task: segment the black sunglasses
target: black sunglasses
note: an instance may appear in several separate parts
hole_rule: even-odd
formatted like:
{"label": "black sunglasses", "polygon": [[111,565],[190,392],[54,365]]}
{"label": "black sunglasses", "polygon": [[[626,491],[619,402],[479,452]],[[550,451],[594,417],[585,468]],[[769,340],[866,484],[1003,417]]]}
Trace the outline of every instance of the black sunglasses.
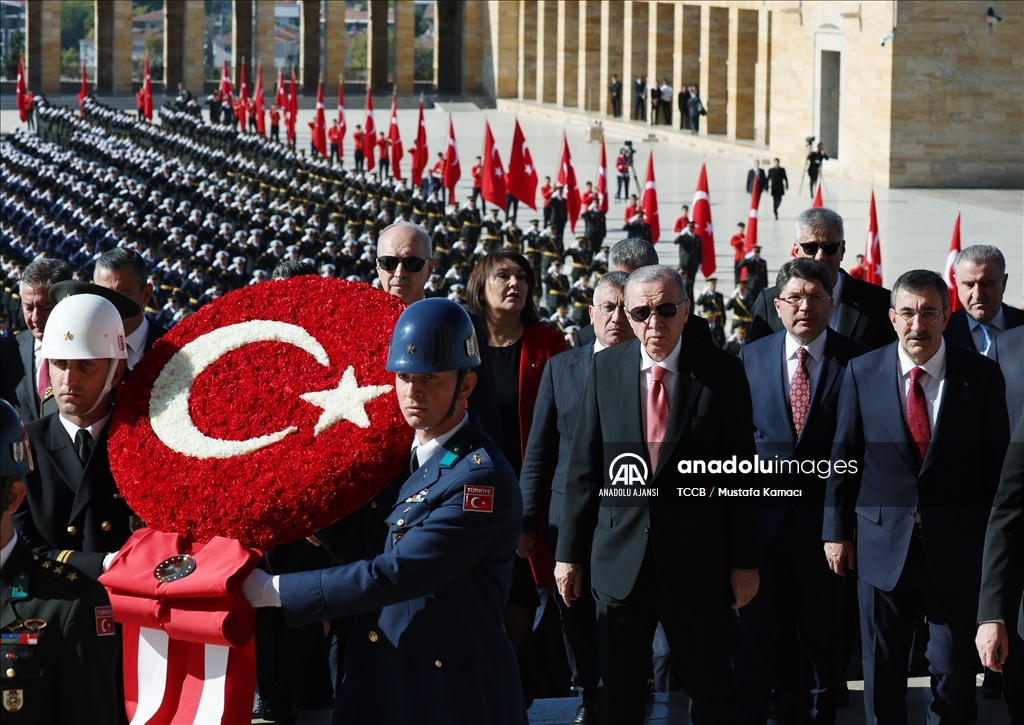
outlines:
{"label": "black sunglasses", "polygon": [[401,263],[407,272],[415,273],[422,270],[427,260],[421,258],[409,256],[410,257],[378,256],[377,261],[381,269],[391,272],[395,271]]}
{"label": "black sunglasses", "polygon": [[628,313],[633,320],[639,323],[646,321],[654,312],[663,319],[668,319],[672,318],[677,314],[678,308],[685,304],[685,301],[678,304],[670,303],[665,303],[658,305],[654,308],[647,306],[642,306],[630,309]]}
{"label": "black sunglasses", "polygon": [[816,255],[820,248],[826,255],[831,256],[838,252],[838,251],[842,243],[829,242],[821,244],[813,243],[805,243],[798,245],[801,247],[805,254],[812,257]]}

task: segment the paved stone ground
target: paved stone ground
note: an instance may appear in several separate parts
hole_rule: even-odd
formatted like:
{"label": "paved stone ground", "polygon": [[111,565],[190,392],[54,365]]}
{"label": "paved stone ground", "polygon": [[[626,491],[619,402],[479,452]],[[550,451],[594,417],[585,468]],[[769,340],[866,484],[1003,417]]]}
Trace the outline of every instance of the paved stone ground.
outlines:
{"label": "paved stone ground", "polygon": [[[880,189],[875,189],[885,284],[891,284],[902,271],[922,267],[943,271],[959,198],[962,206],[962,244],[986,243],[998,245],[1006,255],[1010,277],[1005,301],[1018,307],[1024,303],[1024,191],[1012,190],[956,189]],[[669,264],[678,258],[671,229],[681,204],[691,201],[702,161],[706,155],[721,291],[731,292],[732,249],[727,244],[738,222],[748,220],[749,198],[745,191],[746,174],[754,155],[767,156],[763,150],[741,144],[730,146],[718,140],[706,141],[706,149],[678,147],[672,143],[644,143],[650,126],[618,122],[606,133],[610,180],[614,189],[614,157],[626,137],[635,141],[637,178],[644,182],[649,153],[653,153],[663,233],[657,250]],[[586,124],[582,118],[562,123],[531,115],[518,116],[540,176],[557,176],[563,132],[568,141],[580,186],[595,178],[601,144],[585,142]],[[485,119],[489,122],[503,161],[507,166],[515,118],[513,112],[490,110],[457,110],[452,115],[464,173],[456,191],[462,199],[470,193],[470,170],[475,156],[481,154]],[[790,168],[791,191],[783,198],[779,221],[772,219],[770,196],[761,200],[759,239],[772,276],[788,258],[793,239],[793,219],[811,203],[807,180],[799,192],[801,168]],[[845,267],[853,266],[855,254],[864,252],[871,186],[832,178],[827,161],[824,166],[825,202],[845,217],[847,246]],[[432,161],[444,147],[450,115],[436,108],[424,112]],[[364,124],[363,100],[347,97],[349,133],[344,142],[347,166],[351,164],[351,133],[357,123]],[[0,129],[6,134],[19,125],[12,94],[0,96]],[[303,98],[298,127],[298,149],[309,149],[309,123],[315,113]],[[407,149],[414,138],[417,110],[399,109],[399,127]],[[626,203],[611,203],[608,229],[620,228]],[[385,99],[376,99],[376,126],[387,128],[390,112]],[[100,99],[119,107],[134,109],[134,98]],[[520,227],[535,214],[520,204]],[[73,96],[51,98],[54,103],[78,104]],[[608,238],[613,241],[622,236],[612,230]],[[408,163],[402,163],[403,174],[409,175]],[[335,112],[327,112],[328,124]]]}

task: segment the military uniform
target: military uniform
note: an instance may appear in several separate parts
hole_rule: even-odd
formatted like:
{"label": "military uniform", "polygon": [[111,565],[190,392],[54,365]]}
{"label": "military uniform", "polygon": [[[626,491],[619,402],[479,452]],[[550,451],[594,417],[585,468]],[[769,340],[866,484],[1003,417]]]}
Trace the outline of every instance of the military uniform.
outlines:
{"label": "military uniform", "polygon": [[99,725],[117,723],[119,709],[115,687],[115,664],[119,655],[119,640],[115,633],[112,610],[104,588],[69,565],[56,563],[33,554],[27,545],[19,538],[0,572],[0,590],[3,602],[0,612],[0,663],[0,687],[4,710],[2,720],[5,725],[49,723]]}
{"label": "military uniform", "polygon": [[437,723],[445,725],[488,723],[526,724],[526,717],[515,656],[502,621],[522,519],[522,498],[514,473],[494,443],[484,434],[474,412],[468,412],[468,421],[423,465],[410,476],[398,478],[361,513],[367,516],[369,559],[326,570],[282,575],[279,596],[290,626],[355,614],[346,652],[345,677],[337,690],[333,723]]}

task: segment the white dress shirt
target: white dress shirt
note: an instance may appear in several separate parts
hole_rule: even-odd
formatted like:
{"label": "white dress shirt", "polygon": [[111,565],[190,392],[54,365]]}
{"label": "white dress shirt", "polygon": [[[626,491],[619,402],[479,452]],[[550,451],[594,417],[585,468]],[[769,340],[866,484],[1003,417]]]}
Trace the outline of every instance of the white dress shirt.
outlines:
{"label": "white dress shirt", "polygon": [[[99,438],[104,428],[110,419],[112,413],[108,413],[106,416],[86,428],[90,433],[94,444]],[[58,414],[58,418],[70,437],[73,444],[78,432],[81,428]]]}
{"label": "white dress shirt", "polygon": [[797,351],[801,346],[807,350],[808,355],[805,362],[809,379],[810,389],[812,396],[821,374],[822,365],[821,361],[823,356],[826,339],[826,334],[824,330],[817,338],[807,345],[802,345],[787,333],[785,337],[784,358],[788,374],[783,379],[785,399],[789,400],[792,381],[798,367]]}
{"label": "white dress shirt", "polygon": [[33,357],[35,368],[35,387],[38,392],[41,377],[43,357],[41,351],[42,341],[38,339],[35,339]]}
{"label": "white dress shirt", "polygon": [[[647,405],[648,393],[653,377],[652,369],[656,366],[660,366],[669,371],[662,380],[671,405],[673,398],[675,385],[677,378],[679,358],[683,340],[681,335],[674,349],[663,361],[657,362],[650,357],[641,340],[640,347],[641,356],[640,377],[641,400],[640,404],[642,419],[642,433],[646,436],[647,426]],[[670,416],[674,413],[670,410]]]}
{"label": "white dress shirt", "polygon": [[125,341],[128,347],[127,367],[132,370],[142,357],[150,325],[148,318],[144,314],[142,322],[134,332],[126,336]]}
{"label": "white dress shirt", "polygon": [[415,437],[413,442],[412,449],[416,451],[418,465],[422,466],[434,455],[441,449],[443,445],[468,423],[469,418],[468,413],[464,411],[462,419],[453,429],[442,435],[436,437],[421,445],[417,441]]}
{"label": "white dress shirt", "polygon": [[902,391],[901,402],[904,420],[907,421],[907,412],[908,400],[911,389],[910,372],[913,367],[921,367],[927,374],[917,377],[926,398],[930,429],[934,435],[945,386],[946,360],[946,342],[941,338],[939,350],[923,365],[917,366],[905,353],[901,345],[897,345],[899,365],[897,370]]}

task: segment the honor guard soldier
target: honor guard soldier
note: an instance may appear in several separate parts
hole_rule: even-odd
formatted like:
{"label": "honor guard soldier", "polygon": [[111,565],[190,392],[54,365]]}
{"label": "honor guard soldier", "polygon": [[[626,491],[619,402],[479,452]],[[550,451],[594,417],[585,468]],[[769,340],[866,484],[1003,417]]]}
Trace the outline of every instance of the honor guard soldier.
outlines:
{"label": "honor guard soldier", "polygon": [[546,301],[548,309],[556,309],[560,306],[567,304],[570,285],[568,278],[564,274],[560,274],[558,263],[552,263],[548,269],[548,273],[544,279],[544,285],[546,292]]}
{"label": "honor guard soldier", "polygon": [[47,723],[115,723],[118,719],[115,664],[120,650],[109,600],[103,587],[68,564],[57,564],[34,553],[13,527],[11,518],[25,498],[24,478],[34,470],[31,449],[20,419],[11,404],[0,400],[0,465],[2,469],[0,536],[0,689],[4,711],[2,721],[7,725]]}
{"label": "honor guard soldier", "polygon": [[470,197],[462,209],[458,212],[458,217],[461,227],[461,238],[466,241],[467,245],[472,249],[478,242],[480,237],[481,227],[481,220],[480,213],[476,206],[474,197]]}
{"label": "honor guard soldier", "polygon": [[510,218],[501,228],[501,232],[504,239],[503,247],[515,250],[514,251],[522,253],[523,235],[523,231],[518,227],[514,218]]}
{"label": "honor guard soldier", "polygon": [[569,299],[573,307],[573,316],[574,322],[579,328],[589,323],[589,313],[590,307],[593,303],[593,289],[589,285],[589,277],[584,274],[573,285],[569,292]]}
{"label": "honor guard soldier", "polygon": [[747,292],[747,285],[746,281],[740,281],[733,292],[730,300],[726,305],[725,310],[733,312],[733,320],[730,332],[735,333],[740,326],[748,330],[753,318],[752,311],[754,300]]}
{"label": "honor guard soldier", "polygon": [[576,246],[570,248],[567,252],[572,259],[572,269],[571,276],[574,283],[578,281],[581,277],[587,276],[589,269],[591,255],[587,247],[585,236],[576,236]]}
{"label": "honor guard soldier", "polygon": [[409,464],[371,505],[356,513],[367,517],[366,559],[333,568],[274,577],[256,569],[242,587],[252,606],[281,606],[290,626],[353,615],[343,678],[337,689],[334,723],[483,723],[523,725],[527,722],[515,655],[502,620],[522,518],[522,498],[514,474],[498,447],[484,434],[475,413],[464,408],[476,381],[475,369],[480,363],[478,341],[469,315],[454,302],[436,298],[413,303],[401,314],[393,334],[386,368],[395,374],[397,401],[409,426],[417,430]]}

